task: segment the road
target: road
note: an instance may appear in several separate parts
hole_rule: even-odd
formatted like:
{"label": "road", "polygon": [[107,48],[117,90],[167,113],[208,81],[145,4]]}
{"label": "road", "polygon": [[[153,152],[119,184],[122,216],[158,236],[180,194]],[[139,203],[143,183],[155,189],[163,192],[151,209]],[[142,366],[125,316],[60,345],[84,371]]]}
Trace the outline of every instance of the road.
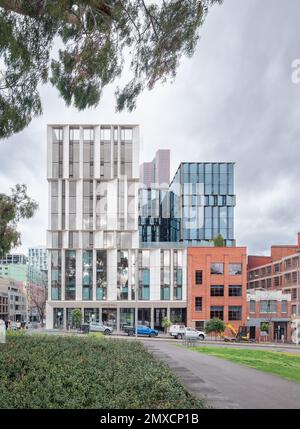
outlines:
{"label": "road", "polygon": [[269,409],[300,409],[300,384],[289,381],[276,376],[253,369],[218,358],[200,353],[190,349],[186,349],[173,342],[167,341],[159,341],[143,339],[145,346],[158,358],[166,362],[181,380],[186,389],[195,396],[206,400],[208,406],[215,408]]}

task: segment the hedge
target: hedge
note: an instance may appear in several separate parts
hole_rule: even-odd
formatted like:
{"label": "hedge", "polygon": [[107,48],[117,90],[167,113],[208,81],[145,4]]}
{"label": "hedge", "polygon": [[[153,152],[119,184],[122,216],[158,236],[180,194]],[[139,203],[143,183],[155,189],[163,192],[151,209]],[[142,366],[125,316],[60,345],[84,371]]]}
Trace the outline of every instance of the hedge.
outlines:
{"label": "hedge", "polygon": [[191,397],[185,390],[177,378],[164,363],[157,361],[144,347],[141,343],[127,340],[101,339],[93,337],[66,337],[50,335],[9,335],[6,344],[0,344],[0,408],[67,408],[71,409],[84,408],[112,409],[121,408],[143,408],[147,409],[180,408],[203,408],[203,403]]}

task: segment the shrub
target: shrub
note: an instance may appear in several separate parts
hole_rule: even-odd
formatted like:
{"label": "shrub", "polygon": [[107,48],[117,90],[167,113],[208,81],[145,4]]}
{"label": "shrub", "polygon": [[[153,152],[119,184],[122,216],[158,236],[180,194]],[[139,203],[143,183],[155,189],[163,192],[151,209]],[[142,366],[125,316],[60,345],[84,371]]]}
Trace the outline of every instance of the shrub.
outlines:
{"label": "shrub", "polygon": [[7,343],[1,346],[0,361],[0,408],[89,408],[104,409],[127,408],[203,408],[202,402],[191,397],[185,390],[177,378],[164,363],[157,361],[139,342],[124,340],[99,341],[95,341],[95,336],[89,337],[71,337],[34,334],[36,335],[13,335],[9,337]]}

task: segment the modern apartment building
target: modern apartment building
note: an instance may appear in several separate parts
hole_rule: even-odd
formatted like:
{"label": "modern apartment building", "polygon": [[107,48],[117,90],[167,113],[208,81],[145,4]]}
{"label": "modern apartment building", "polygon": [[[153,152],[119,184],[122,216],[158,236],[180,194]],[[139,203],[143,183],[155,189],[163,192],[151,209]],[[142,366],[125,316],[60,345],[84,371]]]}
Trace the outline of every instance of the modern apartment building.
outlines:
{"label": "modern apartment building", "polygon": [[300,267],[299,261],[300,253],[300,233],[298,233],[297,244],[293,245],[277,245],[271,246],[270,256],[262,256],[250,255],[248,258],[248,289],[279,290],[286,294],[291,294],[291,312],[294,317],[299,318],[300,306],[299,281],[300,275],[299,271]]}
{"label": "modern apartment building", "polygon": [[32,267],[43,272],[46,272],[48,268],[47,265],[48,258],[47,257],[47,250],[46,246],[37,246],[39,247],[29,248],[28,251],[28,265]]}
{"label": "modern apartment building", "polygon": [[170,149],[161,149],[156,152],[154,159],[150,162],[145,162],[140,165],[140,181],[141,185],[145,188],[160,188],[167,189],[170,181]]}
{"label": "modern apartment building", "polygon": [[139,127],[135,125],[99,125],[49,125],[47,133],[47,174],[49,186],[49,229],[47,235],[48,259],[48,280],[49,288],[46,324],[48,328],[66,327],[71,324],[71,313],[73,308],[81,308],[84,322],[92,319],[109,324],[119,332],[124,324],[134,324],[136,312],[139,323],[145,323],[155,327],[161,327],[162,318],[167,315],[174,321],[186,321],[186,250],[181,248],[139,248],[138,209],[139,169]]}
{"label": "modern apartment building", "polygon": [[[231,325],[237,330],[241,326],[245,325],[247,314],[246,301],[247,279],[247,249],[244,247],[237,247],[233,248],[225,247],[190,247],[187,249],[188,285],[188,292],[187,296],[188,306],[188,314],[187,321],[188,325],[198,329],[204,329],[205,323],[212,318],[218,318]],[[231,335],[228,329],[225,333]]]}

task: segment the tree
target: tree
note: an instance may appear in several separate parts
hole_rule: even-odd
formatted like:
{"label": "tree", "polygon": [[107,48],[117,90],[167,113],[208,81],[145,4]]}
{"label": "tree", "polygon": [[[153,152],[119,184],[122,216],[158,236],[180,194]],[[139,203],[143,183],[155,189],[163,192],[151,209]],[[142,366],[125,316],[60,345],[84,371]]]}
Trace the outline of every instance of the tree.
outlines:
{"label": "tree", "polygon": [[18,185],[11,189],[11,195],[0,194],[0,258],[4,257],[6,253],[9,253],[12,248],[21,244],[20,234],[17,230],[18,223],[23,219],[28,219],[33,216],[38,207],[37,202],[31,199],[27,194],[27,189],[26,185]]}
{"label": "tree", "polygon": [[78,307],[77,309],[73,309],[71,313],[72,323],[76,328],[79,328],[82,322],[82,313],[80,309]]}
{"label": "tree", "polygon": [[213,240],[215,248],[216,247],[225,247],[225,241],[221,234],[219,233]]}
{"label": "tree", "polygon": [[212,319],[211,319],[206,323],[205,330],[207,334],[214,333],[220,335],[224,333],[226,328],[224,321],[218,318],[214,318]]}
{"label": "tree", "polygon": [[30,312],[34,309],[36,309],[38,313],[42,328],[44,326],[44,322],[46,309],[47,294],[47,290],[46,287],[42,287],[41,285],[34,284],[30,284],[29,286],[29,290],[27,295]]}
{"label": "tree", "polygon": [[[116,110],[120,111],[126,108],[131,111],[135,108],[137,97],[145,87],[151,90],[158,81],[164,82],[168,79],[174,80],[182,56],[192,57],[199,37],[199,29],[202,25],[207,14],[209,7],[216,3],[221,4],[223,0],[162,0],[73,0],[0,0],[0,54],[2,70],[0,76],[0,137],[6,137],[25,128],[34,117],[42,114],[42,107],[37,85],[50,81],[57,89],[67,105],[74,105],[79,110],[98,105],[104,87],[121,76],[125,61],[128,57],[131,77],[122,89],[116,87]],[[56,40],[62,48],[56,53],[53,47]]]}
{"label": "tree", "polygon": [[166,333],[168,329],[172,324],[171,320],[166,317],[164,317],[162,321],[162,326],[164,329],[165,333]]}

